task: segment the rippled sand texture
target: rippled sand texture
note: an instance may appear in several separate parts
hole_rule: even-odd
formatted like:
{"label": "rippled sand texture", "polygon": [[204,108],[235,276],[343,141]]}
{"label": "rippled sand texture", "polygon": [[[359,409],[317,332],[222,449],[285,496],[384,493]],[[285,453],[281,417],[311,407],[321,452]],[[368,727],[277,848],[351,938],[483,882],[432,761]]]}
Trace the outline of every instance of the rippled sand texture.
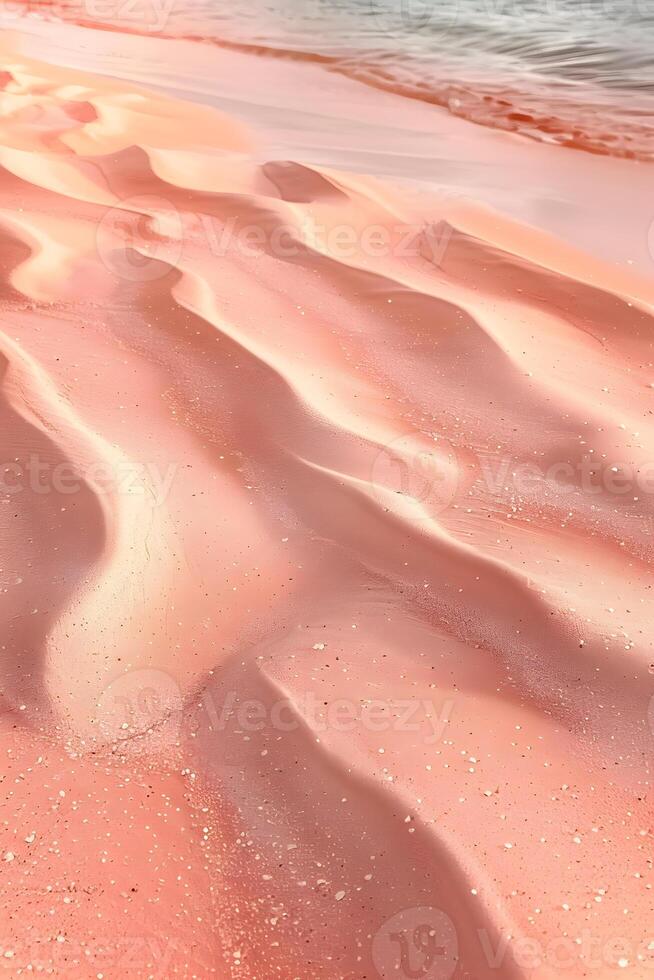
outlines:
{"label": "rippled sand texture", "polygon": [[376,978],[551,977],[641,975],[653,959],[650,761],[653,742],[651,622],[654,411],[651,290],[636,277],[487,211],[359,175],[257,156],[257,135],[219,112],[3,52],[0,171],[3,500],[2,505],[2,965],[8,977],[50,969],[64,977]]}

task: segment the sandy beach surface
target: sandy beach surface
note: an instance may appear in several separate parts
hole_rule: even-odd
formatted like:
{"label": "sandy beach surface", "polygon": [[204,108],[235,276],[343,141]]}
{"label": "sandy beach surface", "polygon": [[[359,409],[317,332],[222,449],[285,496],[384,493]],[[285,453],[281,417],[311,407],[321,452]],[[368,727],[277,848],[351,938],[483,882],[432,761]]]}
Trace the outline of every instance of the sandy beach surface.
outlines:
{"label": "sandy beach surface", "polygon": [[654,430],[652,164],[584,153],[485,128],[309,64],[263,58],[186,41],[145,38],[14,16],[0,37],[0,256],[2,620],[0,746],[0,973],[9,977],[382,980],[647,976],[654,967],[651,758],[654,741],[654,654],[651,638]]}

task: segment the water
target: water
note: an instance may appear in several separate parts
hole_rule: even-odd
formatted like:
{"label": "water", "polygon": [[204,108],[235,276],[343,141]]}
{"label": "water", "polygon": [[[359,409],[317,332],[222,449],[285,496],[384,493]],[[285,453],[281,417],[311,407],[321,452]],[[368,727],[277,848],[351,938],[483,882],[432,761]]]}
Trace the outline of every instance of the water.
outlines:
{"label": "water", "polygon": [[80,2],[55,9],[61,14],[115,28],[121,23],[131,29],[246,46],[263,55],[324,60],[325,66],[377,86],[439,104],[454,113],[483,124],[516,131],[528,136],[609,155],[654,159],[654,0],[362,0],[254,0],[225,2],[203,0],[81,0],[87,16],[80,18]]}

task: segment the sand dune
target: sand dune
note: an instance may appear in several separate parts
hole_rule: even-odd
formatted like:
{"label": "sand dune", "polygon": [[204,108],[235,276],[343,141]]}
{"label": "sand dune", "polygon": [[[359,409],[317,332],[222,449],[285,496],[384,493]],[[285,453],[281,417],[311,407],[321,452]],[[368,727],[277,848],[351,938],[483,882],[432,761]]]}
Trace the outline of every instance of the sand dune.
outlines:
{"label": "sand dune", "polygon": [[256,131],[220,112],[121,82],[31,60],[4,40],[0,164],[3,543],[2,747],[5,761],[2,836],[4,894],[0,946],[8,977],[43,968],[67,977],[381,978],[524,977],[642,975],[652,961],[650,760],[652,743],[650,606],[654,472],[651,284],[637,274],[495,212],[377,177],[266,154]]}

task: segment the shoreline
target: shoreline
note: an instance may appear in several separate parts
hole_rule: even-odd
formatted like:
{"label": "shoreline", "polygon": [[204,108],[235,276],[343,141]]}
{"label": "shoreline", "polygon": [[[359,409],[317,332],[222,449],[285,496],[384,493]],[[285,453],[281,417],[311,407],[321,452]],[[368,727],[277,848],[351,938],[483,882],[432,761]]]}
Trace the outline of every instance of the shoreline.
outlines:
{"label": "shoreline", "polygon": [[[188,98],[238,117],[255,132],[267,156],[290,157],[320,166],[337,167],[437,190],[453,198],[486,206],[522,223],[530,225],[608,261],[618,263],[628,276],[633,271],[650,281],[654,267],[652,218],[642,206],[650,191],[654,164],[595,155],[536,142],[520,135],[492,129],[453,116],[442,108],[370,88],[362,83],[327,72],[319,65],[275,61],[188,41],[126,34],[34,20],[24,25],[31,33],[15,34],[23,54],[121,79],[176,97]],[[391,149],[399,137],[400,151]]]}
{"label": "shoreline", "polygon": [[[525,77],[519,84],[517,76],[499,84],[499,77],[481,76],[474,81],[463,77],[451,77],[444,64],[442,77],[425,84],[401,71],[401,65],[389,68],[385,61],[368,60],[364,48],[356,52],[322,53],[312,48],[285,47],[282,41],[266,43],[262,37],[237,39],[221,35],[183,33],[167,33],[165,28],[173,7],[164,3],[158,8],[155,2],[152,8],[154,23],[137,27],[138,17],[131,23],[111,18],[98,9],[96,20],[54,15],[36,12],[47,8],[43,5],[25,13],[34,19],[77,26],[97,32],[102,31],[213,46],[255,57],[293,61],[321,67],[379,91],[441,107],[451,115],[495,130],[515,133],[534,141],[613,158],[654,163],[651,128],[642,122],[652,114],[643,103],[637,108],[631,103],[640,96],[639,89],[623,92],[625,103],[615,99],[611,87],[593,90],[584,78],[584,94],[576,105],[561,98],[563,92],[579,92],[580,80],[563,76],[553,88],[549,76],[536,73],[530,84]],[[443,45],[447,40],[447,29],[440,39]]]}

